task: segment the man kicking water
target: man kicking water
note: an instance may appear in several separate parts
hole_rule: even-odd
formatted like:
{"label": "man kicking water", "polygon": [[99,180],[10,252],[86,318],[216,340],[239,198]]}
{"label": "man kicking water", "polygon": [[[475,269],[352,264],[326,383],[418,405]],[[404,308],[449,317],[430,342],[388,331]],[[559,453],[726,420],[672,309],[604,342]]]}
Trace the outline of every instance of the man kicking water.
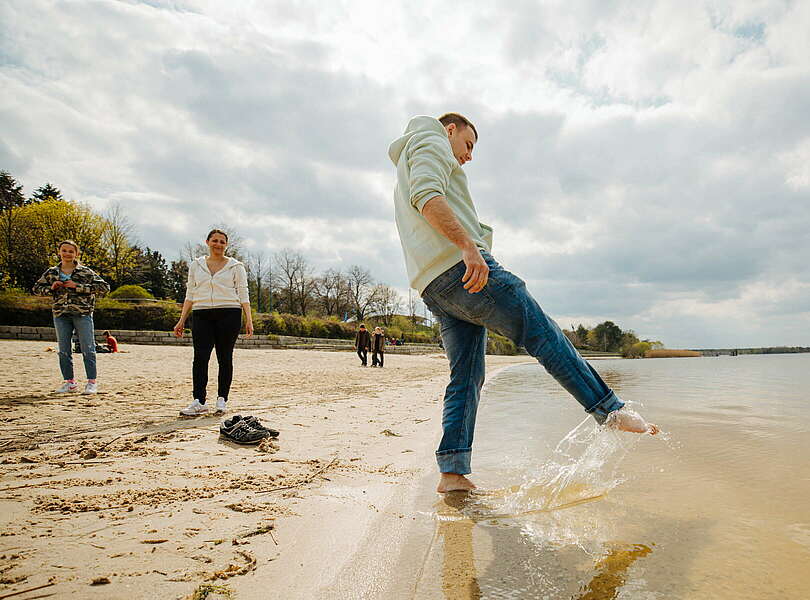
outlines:
{"label": "man kicking water", "polygon": [[395,215],[411,286],[419,291],[424,302],[440,323],[442,340],[450,363],[451,373],[444,399],[443,436],[436,454],[441,476],[437,491],[471,490],[476,486],[464,476],[470,473],[471,449],[478,403],[484,379],[487,329],[503,334],[525,349],[600,423],[625,431],[656,434],[659,429],[634,413],[621,410],[624,405],[590,365],[578,353],[554,321],[548,317],[527,290],[523,281],[499,265],[491,255],[492,229],[479,222],[462,166],[469,161],[478,138],[477,130],[468,119],[458,113],[448,113],[439,118],[420,116],[411,119],[403,135],[389,146],[389,155],[397,169],[397,183],[394,193]]}

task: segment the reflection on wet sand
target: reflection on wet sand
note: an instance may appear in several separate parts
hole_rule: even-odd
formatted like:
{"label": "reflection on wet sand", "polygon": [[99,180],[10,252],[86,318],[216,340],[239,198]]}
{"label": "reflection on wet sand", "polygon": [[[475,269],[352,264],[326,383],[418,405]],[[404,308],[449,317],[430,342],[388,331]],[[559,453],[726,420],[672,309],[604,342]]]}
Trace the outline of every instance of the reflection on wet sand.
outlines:
{"label": "reflection on wet sand", "polygon": [[[480,499],[465,492],[453,492],[446,495],[436,503],[437,527],[437,537],[442,540],[442,593],[445,600],[477,600],[483,597],[476,567],[476,560],[473,539],[473,531],[477,522],[519,516],[487,514],[481,508]],[[611,600],[617,598],[619,592],[627,581],[629,568],[638,560],[652,553],[652,548],[643,544],[629,544],[611,543],[606,555],[595,563],[593,576],[587,584],[581,586],[574,598],[578,600]],[[569,506],[576,506],[579,502],[573,502]]]}
{"label": "reflection on wet sand", "polygon": [[627,572],[634,562],[652,552],[651,548],[642,544],[632,544],[634,545],[618,546],[611,549],[608,555],[596,564],[597,572],[588,584],[584,587],[581,595],[577,596],[577,600],[610,600],[617,598],[618,592],[625,584],[627,577]]}
{"label": "reflection on wet sand", "polygon": [[481,598],[481,592],[477,579],[473,547],[472,533],[475,525],[474,521],[463,516],[462,512],[469,500],[469,495],[465,492],[452,492],[444,495],[438,504],[437,515],[445,518],[438,521],[438,535],[443,541],[442,590],[446,600],[477,600]]}

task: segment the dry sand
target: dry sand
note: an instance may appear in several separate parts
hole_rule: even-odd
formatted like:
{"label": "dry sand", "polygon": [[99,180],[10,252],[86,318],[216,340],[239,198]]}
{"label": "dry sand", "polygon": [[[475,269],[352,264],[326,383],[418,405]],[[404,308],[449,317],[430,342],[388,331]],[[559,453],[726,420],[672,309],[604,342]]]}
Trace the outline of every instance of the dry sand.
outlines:
{"label": "dry sand", "polygon": [[[385,369],[362,369],[353,353],[290,350],[237,350],[229,413],[253,414],[281,432],[277,446],[241,447],[218,438],[219,417],[180,418],[177,411],[191,400],[190,347],[123,346],[124,353],[98,355],[100,393],[95,396],[51,394],[59,383],[57,356],[45,342],[0,341],[0,574],[0,598],[10,592],[54,584],[16,597],[22,600],[52,597],[121,599],[205,597],[205,589],[220,589],[207,598],[283,598],[410,597],[425,552],[424,537],[410,535],[437,498],[428,491],[437,478],[432,453],[440,432],[441,398],[449,370],[444,356],[387,355]],[[529,360],[523,357],[488,357],[489,370]],[[209,395],[215,392],[216,362],[212,357]],[[76,374],[83,380],[81,356],[75,356]]]}

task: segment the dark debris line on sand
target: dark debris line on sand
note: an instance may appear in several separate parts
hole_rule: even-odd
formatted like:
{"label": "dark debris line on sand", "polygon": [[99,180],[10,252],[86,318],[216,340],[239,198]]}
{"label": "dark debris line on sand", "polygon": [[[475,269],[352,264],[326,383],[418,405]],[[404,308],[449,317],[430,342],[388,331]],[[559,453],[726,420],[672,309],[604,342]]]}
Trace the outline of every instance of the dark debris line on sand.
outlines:
{"label": "dark debris line on sand", "polygon": [[281,486],[267,490],[257,491],[256,494],[262,494],[277,491],[295,488],[311,483],[317,477],[327,470],[338,461],[338,457],[336,455],[328,464],[315,472],[301,481],[295,484],[285,486]]}

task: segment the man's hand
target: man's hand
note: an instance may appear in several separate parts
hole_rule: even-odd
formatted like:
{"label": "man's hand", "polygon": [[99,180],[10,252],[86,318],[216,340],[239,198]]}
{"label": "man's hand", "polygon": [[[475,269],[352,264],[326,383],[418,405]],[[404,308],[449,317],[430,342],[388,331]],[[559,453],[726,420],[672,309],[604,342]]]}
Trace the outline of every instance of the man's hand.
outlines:
{"label": "man's hand", "polygon": [[488,280],[489,268],[482,256],[479,249],[459,222],[444,196],[436,196],[428,200],[422,209],[422,214],[431,226],[459,248],[462,253],[462,258],[466,266],[466,270],[461,280],[465,283],[464,288],[470,293],[477,293],[486,285]]}
{"label": "man's hand", "polygon": [[476,245],[462,252],[462,258],[466,266],[466,270],[462,278],[462,282],[465,283],[464,288],[471,294],[481,291],[487,284],[489,272],[489,268],[480,251]]}

